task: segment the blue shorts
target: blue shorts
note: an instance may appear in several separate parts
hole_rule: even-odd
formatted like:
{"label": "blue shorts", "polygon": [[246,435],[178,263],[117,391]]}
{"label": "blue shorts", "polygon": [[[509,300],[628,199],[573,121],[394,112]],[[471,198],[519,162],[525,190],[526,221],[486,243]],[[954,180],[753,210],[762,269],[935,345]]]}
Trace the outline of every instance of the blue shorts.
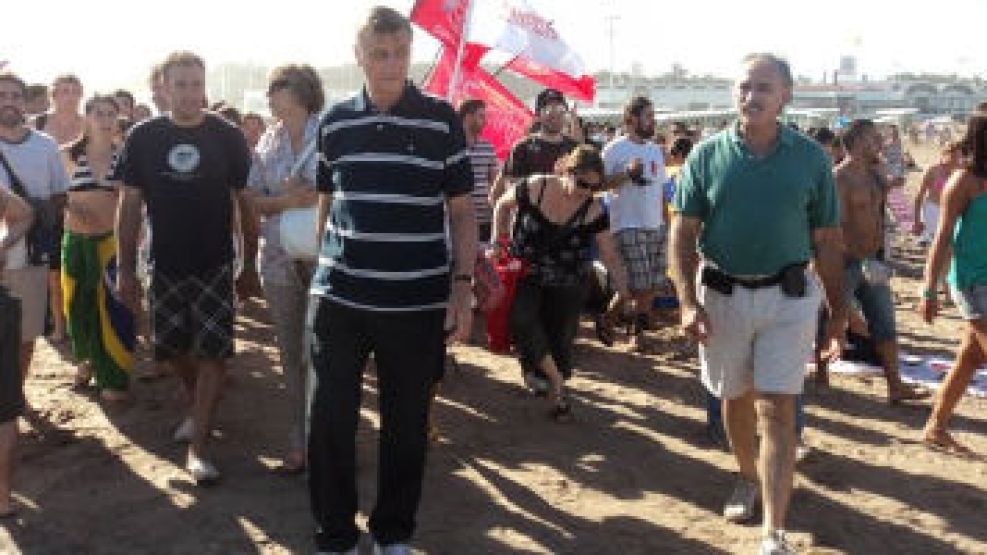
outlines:
{"label": "blue shorts", "polygon": [[844,273],[845,289],[848,301],[856,300],[859,304],[867,323],[870,336],[875,343],[880,343],[896,339],[896,329],[894,299],[890,285],[872,285],[865,280],[860,261],[851,261],[846,264]]}
{"label": "blue shorts", "polygon": [[963,320],[987,320],[987,284],[984,285],[975,285],[969,288],[961,289],[951,286],[952,297],[960,313]]}

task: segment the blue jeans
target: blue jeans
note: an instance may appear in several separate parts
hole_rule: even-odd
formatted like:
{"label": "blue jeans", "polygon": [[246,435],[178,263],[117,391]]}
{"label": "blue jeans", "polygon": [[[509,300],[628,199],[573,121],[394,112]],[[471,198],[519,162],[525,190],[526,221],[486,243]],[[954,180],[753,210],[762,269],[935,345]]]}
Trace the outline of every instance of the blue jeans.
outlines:
{"label": "blue jeans", "polygon": [[[711,432],[715,431],[722,435],[719,437],[726,437],[722,414],[722,404],[719,398],[706,390],[707,404],[707,430]],[[800,439],[804,429],[805,423],[805,416],[803,395],[800,394],[795,397],[795,420],[796,436]]]}

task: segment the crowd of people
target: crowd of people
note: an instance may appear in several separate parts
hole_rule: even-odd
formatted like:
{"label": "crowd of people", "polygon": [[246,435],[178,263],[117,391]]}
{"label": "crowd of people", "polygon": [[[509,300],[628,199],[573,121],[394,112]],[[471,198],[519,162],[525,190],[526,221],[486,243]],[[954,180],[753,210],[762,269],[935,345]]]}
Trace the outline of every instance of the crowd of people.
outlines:
{"label": "crowd of people", "polygon": [[[0,73],[0,517],[10,515],[16,420],[27,408],[23,393],[37,337],[68,342],[77,367],[74,388],[95,387],[104,403],[126,403],[144,321],[157,373],[175,375],[189,403],[173,438],[188,443],[186,470],[199,485],[214,484],[222,476],[209,455],[209,443],[229,361],[235,354],[234,325],[239,297],[263,296],[270,315],[292,416],[284,428],[283,473],[307,472],[319,552],[354,553],[358,541],[355,438],[363,374],[372,357],[380,389],[381,443],[378,497],[368,528],[380,553],[408,553],[423,480],[431,407],[444,371],[447,344],[469,340],[476,311],[474,273],[487,257],[520,261],[508,325],[525,387],[546,400],[551,419],[569,421],[574,410],[564,387],[578,367],[572,348],[582,316],[591,311],[600,341],[612,346],[618,321],[629,321],[631,348],[647,353],[658,302],[675,295],[683,332],[700,345],[701,381],[708,391],[710,432],[736,457],[739,478],[722,511],[727,521],[744,522],[763,512],[762,554],[791,553],[784,531],[804,416],[801,394],[808,359],[816,358],[816,380],[826,383],[827,362],[843,356],[848,338],[884,371],[891,405],[929,398],[930,394],[901,380],[885,216],[888,190],[904,185],[906,159],[896,129],[886,138],[872,120],[855,119],[837,134],[825,127],[800,131],[778,122],[794,86],[787,61],[767,53],[744,57],[734,89],[739,121],[702,133],[680,123],[659,131],[649,99],[630,98],[619,126],[581,125],[561,92],[548,88],[536,97],[534,125],[501,165],[483,134],[486,106],[474,98],[452,106],[408,82],[412,32],[408,18],[389,8],[375,8],[356,34],[356,57],[367,82],[350,100],[326,106],[320,75],[307,64],[286,64],[271,71],[267,91],[272,118],[242,113],[224,102],[206,103],[205,62],[192,52],[173,52],[150,73],[153,111],[124,90],[84,98],[81,79],[64,74],[47,87],[27,84],[13,73]],[[967,326],[953,368],[937,396],[923,438],[933,447],[969,454],[947,431],[948,420],[987,348],[987,112],[975,114],[963,140],[944,145],[941,161],[927,170],[915,200],[915,234],[931,247],[919,309],[929,323],[936,317],[945,281]]]}

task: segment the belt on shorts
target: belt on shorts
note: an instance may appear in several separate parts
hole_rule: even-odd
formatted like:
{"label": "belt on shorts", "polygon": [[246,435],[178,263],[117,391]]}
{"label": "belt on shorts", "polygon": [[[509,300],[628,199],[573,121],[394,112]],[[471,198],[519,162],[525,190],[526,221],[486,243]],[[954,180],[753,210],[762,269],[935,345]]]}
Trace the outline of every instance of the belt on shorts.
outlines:
{"label": "belt on shorts", "polygon": [[701,280],[702,284],[726,295],[730,295],[734,286],[739,286],[749,289],[760,289],[779,285],[794,271],[804,270],[807,266],[807,262],[801,262],[788,265],[775,274],[757,278],[746,278],[733,276],[711,266],[706,266],[702,268]]}

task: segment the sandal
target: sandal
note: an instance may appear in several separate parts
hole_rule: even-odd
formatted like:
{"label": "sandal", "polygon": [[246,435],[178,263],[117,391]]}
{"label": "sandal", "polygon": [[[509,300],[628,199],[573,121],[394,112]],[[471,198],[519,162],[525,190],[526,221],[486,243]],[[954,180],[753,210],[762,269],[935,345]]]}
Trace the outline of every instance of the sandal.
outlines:
{"label": "sandal", "polygon": [[920,387],[910,386],[905,384],[901,384],[894,388],[897,392],[893,393],[889,392],[888,403],[891,406],[898,406],[903,404],[903,402],[910,401],[925,400],[932,396],[930,390]]}
{"label": "sandal", "polygon": [[616,331],[604,314],[600,314],[594,317],[594,326],[596,337],[601,343],[607,347],[611,347],[614,345],[616,337]]}
{"label": "sandal", "polygon": [[78,391],[86,389],[89,385],[93,377],[93,371],[90,362],[82,362],[77,368],[75,377],[73,379],[71,389]]}
{"label": "sandal", "polygon": [[559,395],[554,405],[550,411],[550,417],[555,421],[559,423],[569,422],[572,421],[572,409],[571,405],[564,395]]}
{"label": "sandal", "polygon": [[130,401],[130,396],[128,392],[123,390],[107,389],[102,389],[99,395],[101,400],[112,403],[124,404]]}
{"label": "sandal", "polygon": [[305,456],[299,452],[291,452],[282,461],[280,465],[275,469],[277,474],[288,476],[297,475],[303,473],[307,468]]}

